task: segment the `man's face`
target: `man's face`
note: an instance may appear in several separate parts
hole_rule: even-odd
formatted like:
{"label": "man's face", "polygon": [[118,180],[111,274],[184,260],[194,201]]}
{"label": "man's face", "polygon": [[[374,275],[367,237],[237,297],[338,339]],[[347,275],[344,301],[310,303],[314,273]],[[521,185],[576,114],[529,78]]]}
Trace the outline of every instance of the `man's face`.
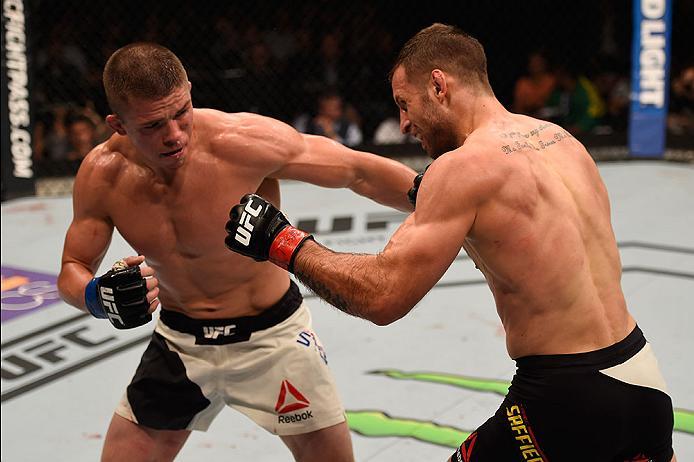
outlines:
{"label": "man's face", "polygon": [[94,144],[94,128],[86,121],[79,120],[74,122],[69,126],[68,133],[68,137],[71,144],[76,147],[88,146]]}
{"label": "man's face", "polygon": [[182,164],[188,151],[188,146],[192,137],[193,119],[193,111],[190,94],[190,83],[175,90],[167,96],[159,99],[129,98],[126,106],[117,117],[122,129],[137,149],[147,160],[165,168],[176,168]]}
{"label": "man's face", "polygon": [[412,135],[421,141],[423,148],[429,156],[435,159],[444,153],[457,148],[456,133],[454,128],[447,118],[439,100],[434,97],[434,87],[432,81],[411,83],[408,79],[404,68],[400,67],[393,74],[392,82],[393,97],[399,109],[400,119],[400,128],[402,133]]}
{"label": "man's face", "polygon": [[341,118],[342,114],[342,101],[340,97],[335,96],[331,96],[325,98],[321,100],[320,107],[320,114],[328,117],[333,120],[337,120]]}

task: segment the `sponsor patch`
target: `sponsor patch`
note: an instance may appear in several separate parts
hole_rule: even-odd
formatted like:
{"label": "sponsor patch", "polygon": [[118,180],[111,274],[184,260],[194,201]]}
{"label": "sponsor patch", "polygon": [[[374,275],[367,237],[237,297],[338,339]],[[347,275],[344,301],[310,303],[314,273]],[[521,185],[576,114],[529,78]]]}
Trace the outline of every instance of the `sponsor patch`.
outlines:
{"label": "sponsor patch", "polygon": [[298,422],[312,418],[312,411],[308,410],[297,413],[298,410],[310,407],[310,401],[294,386],[287,380],[283,380],[280,389],[275,409],[278,414],[278,423],[289,423]]}

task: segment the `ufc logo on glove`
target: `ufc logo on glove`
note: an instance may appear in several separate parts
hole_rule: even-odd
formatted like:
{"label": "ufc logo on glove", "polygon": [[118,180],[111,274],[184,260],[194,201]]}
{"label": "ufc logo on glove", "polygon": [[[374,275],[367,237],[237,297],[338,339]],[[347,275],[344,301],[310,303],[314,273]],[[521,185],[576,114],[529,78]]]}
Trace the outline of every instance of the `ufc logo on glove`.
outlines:
{"label": "ufc logo on glove", "polygon": [[311,235],[291,226],[285,216],[273,205],[263,198],[255,194],[248,194],[241,198],[241,202],[231,208],[225,228],[227,235],[225,239],[225,245],[231,250],[260,262],[269,261],[289,271],[293,271],[293,264],[296,253],[306,240],[313,239]]}
{"label": "ufc logo on glove", "polygon": [[101,301],[103,305],[108,316],[112,323],[116,320],[122,325],[126,325],[125,324],[119,314],[118,309],[115,303],[115,299],[112,288],[107,287],[100,287],[99,289],[101,296]]}
{"label": "ufc logo on glove", "polygon": [[262,204],[259,204],[255,210],[252,206],[252,200],[249,200],[244,209],[239,221],[240,226],[236,229],[235,240],[245,246],[250,245],[251,234],[254,228],[254,227],[250,222],[251,216],[257,218],[259,215],[262,208]]}

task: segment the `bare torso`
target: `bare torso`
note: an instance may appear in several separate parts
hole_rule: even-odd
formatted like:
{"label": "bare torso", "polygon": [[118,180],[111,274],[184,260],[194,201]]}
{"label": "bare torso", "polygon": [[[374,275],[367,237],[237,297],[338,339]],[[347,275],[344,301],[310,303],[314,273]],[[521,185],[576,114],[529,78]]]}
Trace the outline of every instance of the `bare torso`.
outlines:
{"label": "bare torso", "polygon": [[610,210],[607,193],[594,162],[583,146],[560,127],[524,116],[510,114],[474,131],[465,144],[467,153],[480,147],[479,154],[460,161],[492,163],[487,167],[496,171],[487,196],[480,205],[473,225],[464,242],[464,248],[486,277],[507,335],[507,348],[512,358],[529,355],[584,352],[604,347],[622,340],[636,324],[627,311],[620,283],[621,264],[610,220]]}
{"label": "bare torso", "polygon": [[[115,157],[111,167],[100,171],[107,175],[117,172],[112,181],[112,187],[103,201],[105,210],[118,231],[135,250],[146,257],[146,263],[155,269],[161,291],[159,295],[163,308],[183,312],[198,318],[232,317],[256,314],[276,302],[287,290],[289,282],[286,272],[269,263],[258,263],[227,250],[224,244],[224,228],[231,204],[235,204],[245,194],[256,191],[279,206],[279,186],[277,180],[265,180],[264,164],[248,160],[261,154],[255,140],[249,138],[240,127],[236,136],[225,136],[223,146],[215,145],[220,114],[215,111],[196,110],[195,130],[191,148],[184,163],[169,181],[163,181],[146,168],[132,161],[133,149],[126,137],[116,137],[107,142],[102,155]],[[243,125],[243,115],[231,116],[224,114],[225,120]]]}

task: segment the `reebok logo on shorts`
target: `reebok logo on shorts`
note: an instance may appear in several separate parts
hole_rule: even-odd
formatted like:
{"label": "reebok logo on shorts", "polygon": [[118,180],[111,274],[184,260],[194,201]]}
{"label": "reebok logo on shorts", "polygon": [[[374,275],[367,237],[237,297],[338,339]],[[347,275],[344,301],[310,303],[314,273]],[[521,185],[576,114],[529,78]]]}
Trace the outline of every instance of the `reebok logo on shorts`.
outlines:
{"label": "reebok logo on shorts", "polygon": [[281,386],[277,402],[274,410],[279,414],[278,419],[278,423],[289,423],[298,422],[313,418],[312,411],[308,410],[300,413],[288,414],[295,411],[309,407],[310,403],[308,399],[295,387],[287,380],[283,380]]}
{"label": "reebok logo on shorts", "polygon": [[309,400],[302,395],[288,380],[283,380],[280,390],[275,408],[275,411],[281,414],[288,413],[300,409],[308,407],[310,404]]}
{"label": "reebok logo on shorts", "polygon": [[455,452],[455,462],[468,462],[472,454],[472,451],[475,445],[476,440],[477,436],[477,432],[473,432],[462,444]]}

